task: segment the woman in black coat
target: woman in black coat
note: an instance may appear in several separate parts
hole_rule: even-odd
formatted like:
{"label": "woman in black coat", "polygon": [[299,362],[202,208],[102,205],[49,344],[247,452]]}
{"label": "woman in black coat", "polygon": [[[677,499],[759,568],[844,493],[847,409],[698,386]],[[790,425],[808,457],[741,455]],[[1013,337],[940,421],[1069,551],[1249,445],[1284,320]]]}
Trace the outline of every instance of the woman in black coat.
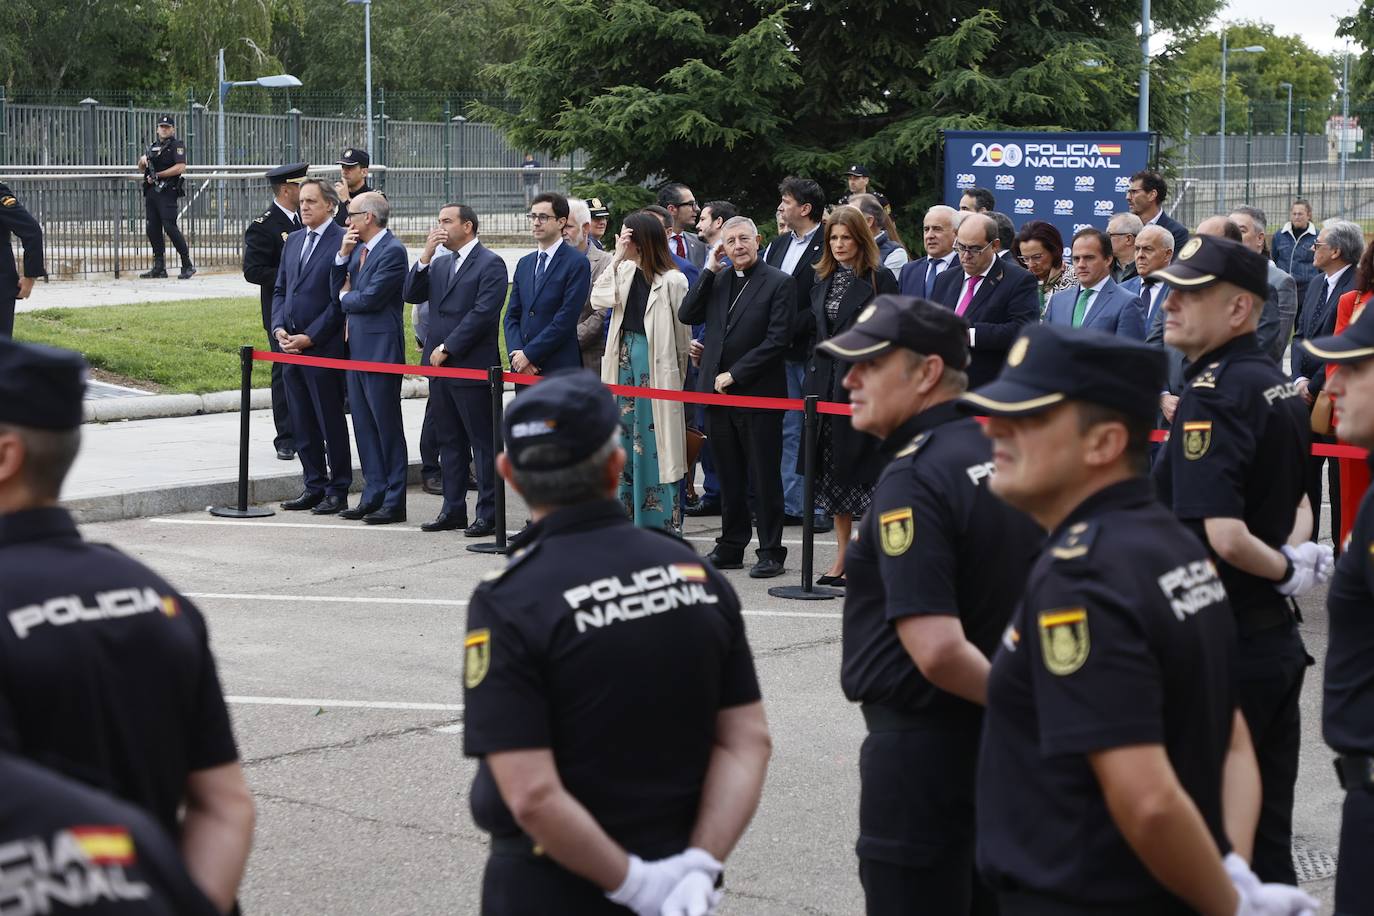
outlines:
{"label": "woman in black coat", "polygon": [[[848,403],[849,396],[841,381],[850,367],[814,350],[815,344],[848,330],[860,319],[866,306],[879,294],[898,293],[898,283],[883,265],[877,244],[864,216],[855,207],[843,206],[834,210],[825,222],[825,250],[815,268],[816,281],[811,290],[811,312],[802,314],[799,335],[811,338],[804,394],[819,396],[822,401]],[[819,417],[816,494],[816,502],[833,517],[838,555],[827,573],[816,581],[823,585],[844,585],[844,560],[854,517],[867,511],[882,462],[878,452],[880,439],[853,429],[849,417],[824,414]],[[798,473],[804,470],[805,454],[799,456]]]}

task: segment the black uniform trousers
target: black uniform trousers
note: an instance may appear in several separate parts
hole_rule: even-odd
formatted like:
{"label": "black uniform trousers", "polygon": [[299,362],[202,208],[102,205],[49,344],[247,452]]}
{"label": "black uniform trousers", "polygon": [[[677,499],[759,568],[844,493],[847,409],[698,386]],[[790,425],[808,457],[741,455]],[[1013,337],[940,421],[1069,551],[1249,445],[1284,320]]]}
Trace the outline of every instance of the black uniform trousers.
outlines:
{"label": "black uniform trousers", "polygon": [[305,490],[346,498],[352,484],[352,464],[349,431],[344,411],[345,383],[343,371],[291,364],[282,365],[283,385],[291,421],[291,434],[302,466]]}
{"label": "black uniform trousers", "polygon": [[1367,788],[1348,789],[1343,806],[1339,852],[1335,891],[1335,916],[1374,916],[1374,870],[1369,866],[1374,860],[1374,790]]}
{"label": "black uniform trousers", "polygon": [[[287,364],[272,362],[270,373],[270,396],[275,432],[274,447],[278,449],[299,449],[299,444],[294,435],[294,427],[288,402],[287,383],[284,376]],[[267,335],[269,348],[273,352],[283,352],[278,341],[269,331]]]}
{"label": "black uniform trousers", "polygon": [[0,278],[0,339],[12,338],[18,290],[18,278]]}
{"label": "black uniform trousers", "polygon": [[749,492],[752,484],[759,542],[758,558],[785,561],[787,550],[781,545],[784,510],[781,478],[779,472],[782,450],[782,416],[779,411],[742,408],[707,407],[707,434],[712,444],[722,500],[722,534],[717,540],[717,550],[724,560],[740,560],[751,539]]}
{"label": "black uniform trousers", "polygon": [[1126,903],[1098,904],[1083,904],[1059,900],[1041,895],[1019,892],[1004,892],[998,894],[998,913],[1002,916],[1195,916],[1196,912],[1176,898]]}
{"label": "black uniform trousers", "polygon": [[[419,442],[422,480],[438,477],[440,473],[440,463],[438,437],[434,427],[435,399],[431,396],[427,400]],[[430,366],[430,352],[425,349],[424,343],[418,336],[415,340],[417,348],[421,353],[420,366]],[[431,392],[433,387],[431,378]]]}
{"label": "black uniform trousers", "polygon": [[154,255],[158,258],[165,258],[165,243],[163,237],[164,231],[178,254],[185,258],[189,257],[189,248],[177,224],[178,196],[174,189],[161,190],[145,190],[145,207],[147,222],[147,233]]}
{"label": "black uniform trousers", "polygon": [[435,412],[434,426],[439,445],[439,460],[443,483],[443,511],[467,518],[466,496],[469,473],[469,453],[473,459],[478,487],[475,515],[477,521],[495,522],[495,494],[496,478],[494,465],[493,420],[491,394],[488,387],[463,384],[461,379],[431,378],[429,404]]}
{"label": "black uniform trousers", "polygon": [[608,900],[600,889],[590,882],[564,869],[549,859],[525,854],[505,854],[493,851],[489,857],[483,874],[481,916],[610,916],[626,916],[632,911]]}
{"label": "black uniform trousers", "polygon": [[961,720],[911,719],[906,727],[889,730],[871,729],[860,750],[860,835],[856,848],[860,879],[865,892],[867,916],[992,916],[998,912],[992,895],[979,878],[975,869],[974,798],[981,717],[969,716]]}
{"label": "black uniform trousers", "polygon": [[[1320,534],[1323,493],[1323,466],[1325,466],[1329,494],[1331,534],[1336,550],[1340,551],[1341,509],[1338,459],[1324,456],[1309,455],[1307,459],[1305,487],[1313,512],[1313,529],[1309,540],[1317,541]],[[1335,444],[1337,440],[1332,436],[1313,433],[1312,444]]]}
{"label": "black uniform trousers", "polygon": [[1306,668],[1309,662],[1295,623],[1290,622],[1239,637],[1236,661],[1237,687],[1241,709],[1251,734],[1261,776],[1262,802],[1251,869],[1265,882],[1297,884],[1292,855],[1292,813],[1301,737],[1299,701]]}

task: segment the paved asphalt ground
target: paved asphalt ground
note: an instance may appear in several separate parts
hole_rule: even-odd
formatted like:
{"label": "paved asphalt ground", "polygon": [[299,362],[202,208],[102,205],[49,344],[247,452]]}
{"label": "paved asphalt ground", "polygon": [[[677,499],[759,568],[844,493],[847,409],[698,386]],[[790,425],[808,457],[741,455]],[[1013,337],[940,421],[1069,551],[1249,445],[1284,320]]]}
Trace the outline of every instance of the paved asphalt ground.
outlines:
{"label": "paved asphalt ground", "polygon": [[[258,811],[256,839],[242,896],[247,916],[418,914],[477,914],[486,837],[471,823],[466,794],[475,766],[462,755],[461,663],[466,600],[478,578],[503,560],[467,551],[459,533],[423,534],[417,526],[437,513],[440,499],[411,490],[407,525],[378,527],[291,513],[249,522],[216,519],[198,514],[87,525],[86,537],[114,543],[148,563],[196,601],[206,616]],[[785,579],[757,582],[742,572],[726,573],[740,592],[776,745],[761,809],[727,868],[727,914],[859,914],[863,910],[853,851],[857,804],[857,754],[863,731],[860,716],[839,691],[840,601],[796,602],[768,597],[767,586],[799,582],[800,529],[785,530],[792,554]],[[1319,731],[1320,667],[1311,670],[1304,695],[1305,740],[1297,812],[1297,848],[1306,873],[1330,875],[1337,837],[1340,797]],[[1325,648],[1324,595],[1305,599],[1308,650],[1320,660]],[[703,553],[710,547],[719,519],[689,520],[688,535]],[[822,571],[833,555],[833,539],[818,535],[817,565]],[[1328,876],[1306,884],[1330,906],[1331,882]],[[508,517],[513,528],[525,518],[516,499]]]}

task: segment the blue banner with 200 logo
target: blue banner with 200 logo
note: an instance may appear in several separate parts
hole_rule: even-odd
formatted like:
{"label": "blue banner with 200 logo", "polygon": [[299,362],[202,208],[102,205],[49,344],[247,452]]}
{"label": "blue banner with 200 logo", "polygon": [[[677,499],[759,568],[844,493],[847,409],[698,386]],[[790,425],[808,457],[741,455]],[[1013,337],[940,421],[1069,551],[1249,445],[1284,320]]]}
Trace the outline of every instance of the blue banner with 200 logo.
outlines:
{"label": "blue banner with 200 logo", "polygon": [[955,209],[966,190],[975,186],[990,190],[996,198],[997,210],[1008,215],[1017,228],[1033,219],[1046,220],[1058,228],[1067,246],[1074,233],[1085,226],[1104,229],[1113,213],[1127,211],[1125,195],[1132,174],[1148,167],[1151,134],[1133,132],[1053,133],[945,131],[943,200]]}

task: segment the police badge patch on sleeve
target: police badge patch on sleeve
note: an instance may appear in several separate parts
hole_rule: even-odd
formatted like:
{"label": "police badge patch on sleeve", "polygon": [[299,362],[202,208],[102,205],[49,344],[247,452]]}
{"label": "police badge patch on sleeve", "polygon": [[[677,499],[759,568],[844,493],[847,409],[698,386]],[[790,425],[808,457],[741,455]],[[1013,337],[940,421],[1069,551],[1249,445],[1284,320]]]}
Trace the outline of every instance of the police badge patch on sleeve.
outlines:
{"label": "police badge patch on sleeve", "polygon": [[480,685],[489,669],[490,663],[490,629],[482,628],[468,633],[465,639],[465,657],[464,678],[465,686],[469,689],[473,689]]}
{"label": "police badge patch on sleeve", "polygon": [[1212,432],[1212,421],[1195,421],[1183,423],[1183,449],[1184,457],[1188,460],[1198,460],[1206,454],[1211,444]]}
{"label": "police badge patch on sleeve", "polygon": [[913,511],[911,506],[882,513],[879,517],[880,540],[883,551],[889,556],[895,557],[903,554],[909,549],[914,539],[914,524]]}
{"label": "police badge patch on sleeve", "polygon": [[1043,658],[1048,671],[1057,676],[1066,676],[1080,669],[1089,655],[1090,643],[1086,612],[1085,608],[1068,608],[1041,612],[1038,617],[1038,622]]}

